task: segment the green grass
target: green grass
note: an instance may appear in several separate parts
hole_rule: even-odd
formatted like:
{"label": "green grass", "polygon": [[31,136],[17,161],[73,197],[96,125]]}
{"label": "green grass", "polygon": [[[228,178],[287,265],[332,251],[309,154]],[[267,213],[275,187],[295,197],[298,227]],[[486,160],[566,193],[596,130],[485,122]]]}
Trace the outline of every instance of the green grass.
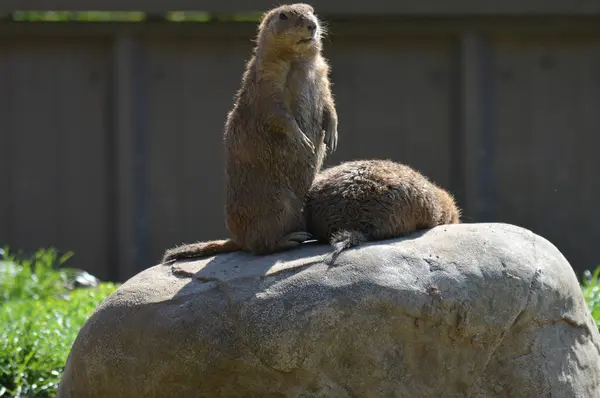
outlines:
{"label": "green grass", "polygon": [[600,329],[600,266],[593,273],[586,271],[583,281],[582,286],[582,291],[587,303],[590,310],[598,328]]}
{"label": "green grass", "polygon": [[17,262],[6,250],[3,256],[6,265],[0,268],[0,304],[10,300],[27,299],[39,299],[43,297],[47,297],[64,291],[69,277],[69,272],[65,270],[58,271],[54,268],[54,264],[62,264],[70,258],[72,254],[71,252],[59,257],[55,250],[51,249],[41,249],[35,253],[33,257],[29,259],[25,259]]}
{"label": "green grass", "polygon": [[88,288],[69,289],[69,283],[73,270],[56,270],[54,265],[63,263],[69,255],[59,258],[54,250],[38,250],[33,259],[18,262],[14,265],[7,266],[0,261],[0,288],[2,292],[0,299],[0,367],[0,397],[29,398],[39,398],[54,397],[71,346],[84,322],[104,299],[118,287],[111,283],[101,283],[98,287]]}
{"label": "green grass", "polygon": [[97,288],[78,289],[62,296],[50,297],[42,299],[16,300],[4,304],[0,310],[0,322],[3,326],[0,332],[0,387],[0,392],[5,388],[8,396],[19,397],[51,397],[55,394],[67,356],[81,326],[105,297],[115,290],[115,285],[106,283]]}

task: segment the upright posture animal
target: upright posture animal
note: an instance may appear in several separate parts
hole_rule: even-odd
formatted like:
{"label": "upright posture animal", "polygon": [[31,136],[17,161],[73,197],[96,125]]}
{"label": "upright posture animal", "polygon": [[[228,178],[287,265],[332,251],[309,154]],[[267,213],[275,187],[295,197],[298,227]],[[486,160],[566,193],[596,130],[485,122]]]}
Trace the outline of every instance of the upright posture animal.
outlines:
{"label": "upright posture animal", "polygon": [[329,65],[322,55],[322,38],[324,31],[311,6],[302,2],[277,7],[267,12],[260,23],[254,52],[243,75],[241,87],[237,93],[234,106],[228,115],[224,133],[224,142],[226,165],[226,226],[231,239],[194,243],[171,248],[164,253],[163,262],[241,250],[260,255],[288,249],[296,246],[311,237],[306,231],[303,211],[306,195],[316,174],[322,166],[327,146],[332,153],[336,148],[338,119],[329,81]]}
{"label": "upright posture animal", "polygon": [[420,173],[405,165],[386,160],[355,160],[322,170],[316,178],[308,194],[306,207],[307,229],[317,241],[332,243],[335,249],[330,260],[335,259],[339,253],[364,241],[382,240],[405,235],[420,229],[431,228],[438,225],[460,223],[460,212],[451,194],[437,186]]}

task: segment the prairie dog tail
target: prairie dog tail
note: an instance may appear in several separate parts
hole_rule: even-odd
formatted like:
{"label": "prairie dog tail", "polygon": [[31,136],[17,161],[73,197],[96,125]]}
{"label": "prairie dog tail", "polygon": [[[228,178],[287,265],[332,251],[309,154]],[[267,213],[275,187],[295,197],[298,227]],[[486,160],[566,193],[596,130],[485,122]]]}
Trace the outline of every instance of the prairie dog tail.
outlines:
{"label": "prairie dog tail", "polygon": [[165,251],[162,261],[163,264],[170,263],[184,259],[212,256],[218,254],[227,253],[241,250],[241,247],[231,239],[225,240],[218,240],[186,244],[174,247]]}
{"label": "prairie dog tail", "polygon": [[357,230],[341,230],[331,235],[330,242],[334,249],[326,263],[331,266],[337,258],[341,252],[345,250],[353,247],[358,245],[363,242],[367,241],[365,234]]}

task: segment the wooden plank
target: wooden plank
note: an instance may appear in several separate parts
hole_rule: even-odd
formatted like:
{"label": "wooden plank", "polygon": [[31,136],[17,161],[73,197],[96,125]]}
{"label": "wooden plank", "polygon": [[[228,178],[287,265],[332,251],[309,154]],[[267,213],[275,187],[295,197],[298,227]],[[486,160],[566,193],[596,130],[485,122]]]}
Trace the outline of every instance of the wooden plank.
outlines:
{"label": "wooden plank", "polygon": [[136,255],[137,249],[135,244],[134,225],[134,175],[133,171],[134,135],[134,120],[133,85],[131,80],[134,72],[133,56],[134,37],[124,34],[116,37],[114,44],[114,58],[113,71],[114,79],[113,92],[114,100],[113,111],[116,152],[115,157],[116,162],[118,195],[116,206],[116,212],[118,223],[117,234],[118,240],[118,280],[125,280],[137,273],[136,265]]}
{"label": "wooden plank", "polygon": [[[251,56],[252,42],[245,40],[225,40],[217,42],[190,43],[188,51],[183,52],[186,61],[182,66],[183,89],[180,94],[183,100],[182,108],[182,135],[180,144],[183,152],[181,184],[178,191],[182,195],[180,203],[182,211],[179,215],[182,237],[189,241],[195,239],[213,239],[227,236],[225,225],[224,208],[225,200],[223,132],[227,114],[234,104],[233,96],[239,88],[246,61]],[[211,53],[212,57],[205,57],[205,53]],[[219,74],[213,74],[214,70],[219,70]]]}
{"label": "wooden plank", "polygon": [[[185,240],[182,233],[185,228],[180,222],[180,218],[191,223],[197,213],[202,213],[205,198],[197,198],[197,210],[192,214],[183,214],[185,210],[180,207],[184,196],[190,196],[189,186],[182,186],[181,181],[186,172],[183,164],[191,160],[186,159],[183,125],[185,116],[182,112],[185,108],[183,93],[188,85],[187,77],[182,75],[182,70],[187,63],[190,52],[195,52],[189,47],[190,39],[181,41],[152,41],[148,43],[147,58],[148,79],[147,83],[148,91],[149,128],[148,135],[150,140],[149,153],[153,161],[148,164],[150,177],[152,183],[149,187],[149,193],[155,200],[151,202],[149,211],[152,225],[160,225],[160,228],[153,228],[150,235],[152,249],[150,254],[152,259],[159,259],[166,249]],[[201,120],[196,125],[195,134],[203,134],[205,122]],[[198,152],[194,158],[203,156],[202,147],[192,148]],[[190,183],[202,186],[206,182],[199,180]],[[203,109],[198,109],[195,114],[206,116]],[[204,228],[211,228],[205,222]],[[211,152],[220,148],[210,148]],[[196,93],[202,96],[205,91]],[[213,169],[219,166],[212,164]],[[203,52],[203,57],[209,52]]]}
{"label": "wooden plank", "polygon": [[115,56],[114,72],[115,76],[114,94],[115,98],[114,112],[117,150],[116,156],[119,194],[116,213],[119,221],[118,233],[119,239],[119,279],[124,280],[156,263],[150,254],[150,220],[148,210],[149,195],[148,168],[148,115],[146,103],[147,99],[147,80],[144,44],[140,37],[129,34],[122,34],[116,37],[114,50]]}
{"label": "wooden plank", "polygon": [[546,40],[498,35],[493,43],[496,55],[492,83],[495,87],[497,115],[496,154],[493,183],[497,188],[496,216],[506,222],[524,226],[541,235],[557,246],[577,271],[582,272],[586,268],[596,268],[599,255],[600,223],[596,210],[600,197],[600,185],[597,181],[596,171],[600,166],[600,161],[596,153],[599,144],[598,133],[600,129],[600,79],[597,72],[600,67],[600,36],[584,41],[576,40]]}
{"label": "wooden plank", "polygon": [[148,169],[151,162],[149,155],[149,124],[148,103],[147,48],[145,41],[140,38],[133,41],[130,54],[132,70],[131,81],[131,97],[133,109],[132,118],[132,126],[133,138],[132,147],[133,151],[130,155],[133,159],[133,189],[134,217],[133,221],[135,254],[135,271],[139,272],[155,263],[151,263],[150,223],[149,204],[153,198],[150,197],[150,185]]}
{"label": "wooden plank", "polygon": [[4,93],[0,97],[0,120],[2,124],[2,128],[0,128],[0,249],[9,242],[11,229],[11,205],[12,201],[11,188],[11,175],[13,172],[12,146],[11,142],[12,128],[12,117],[11,106],[12,88],[11,77],[9,73],[10,69],[9,45],[5,42],[0,41],[0,93]]}
{"label": "wooden plank", "polygon": [[329,165],[352,159],[387,158],[410,165],[445,187],[450,185],[448,143],[450,131],[450,67],[452,60],[453,39],[447,37],[410,39],[395,37],[383,41],[365,40],[350,40],[338,38],[325,48],[325,56],[331,60],[333,91],[337,105],[340,140],[338,150],[325,161]]}
{"label": "wooden plank", "polygon": [[[383,0],[312,0],[311,3],[319,13],[345,15],[393,15],[537,15],[587,15],[600,13],[600,3],[596,0],[575,0],[571,1],[559,0],[449,0],[399,0],[395,1]],[[262,11],[271,8],[275,3],[270,0],[109,0],[55,0],[51,1],[31,0],[3,0],[0,11],[11,10],[41,10],[142,11],[157,13],[174,10],[178,11],[197,10],[219,13],[234,13]]]}
{"label": "wooden plank", "polygon": [[114,278],[114,260],[112,253],[115,238],[111,230],[114,220],[111,211],[111,203],[114,190],[110,189],[112,174],[109,141],[110,132],[107,124],[109,93],[112,74],[109,68],[110,58],[110,42],[106,40],[84,40],[71,39],[58,42],[55,46],[56,50],[55,62],[59,65],[53,78],[55,86],[53,101],[57,103],[56,119],[58,172],[56,208],[58,229],[56,239],[58,247],[63,251],[74,251],[75,255],[69,265],[81,268],[104,280]]}
{"label": "wooden plank", "polygon": [[40,248],[53,246],[63,252],[74,250],[75,256],[69,265],[82,268],[102,278],[107,277],[107,226],[106,197],[107,193],[105,129],[106,91],[106,41],[80,41],[74,38],[61,41],[52,38],[35,41],[26,39],[14,41],[4,47],[0,75],[11,83],[2,87],[2,102],[7,101],[9,105],[0,105],[0,109],[11,111],[9,116],[2,117],[4,143],[2,161],[3,185],[2,200],[8,200],[8,211],[5,203],[0,209],[1,223],[0,244],[8,244],[14,249],[30,253]]}
{"label": "wooden plank", "polygon": [[462,204],[463,210],[463,220],[468,222],[481,220],[486,210],[486,201],[482,196],[481,173],[481,164],[486,154],[482,141],[484,120],[482,83],[484,78],[483,73],[482,62],[484,41],[481,37],[469,31],[460,38],[460,67],[458,101],[459,107],[459,129],[462,133],[462,148],[458,148],[464,161],[463,165],[464,181],[464,196]]}
{"label": "wooden plank", "polygon": [[152,258],[158,258],[165,249],[176,244],[198,240],[222,238],[226,236],[223,207],[224,199],[224,171],[222,137],[227,112],[232,108],[234,95],[239,86],[246,61],[251,54],[252,42],[243,40],[197,41],[192,39],[176,40],[170,39],[148,41],[149,96],[150,156],[153,160],[150,165],[151,193],[150,213],[153,225],[161,225],[160,229],[153,229],[151,233]]}
{"label": "wooden plank", "polygon": [[60,184],[58,148],[60,129],[58,122],[58,105],[55,95],[61,89],[54,78],[60,67],[50,43],[35,43],[13,42],[10,49],[11,67],[9,73],[14,89],[13,94],[10,99],[12,111],[12,144],[10,149],[14,164],[19,166],[12,168],[12,182],[11,187],[13,224],[11,234],[11,241],[14,247],[29,252],[39,248],[57,245],[59,238],[59,200]]}

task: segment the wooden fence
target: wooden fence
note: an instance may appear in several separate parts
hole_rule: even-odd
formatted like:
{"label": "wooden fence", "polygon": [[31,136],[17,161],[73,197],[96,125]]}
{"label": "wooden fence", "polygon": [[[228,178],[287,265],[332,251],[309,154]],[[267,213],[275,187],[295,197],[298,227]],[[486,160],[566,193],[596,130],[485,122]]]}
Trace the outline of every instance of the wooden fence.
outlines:
{"label": "wooden fence", "polygon": [[[76,252],[72,263],[104,279],[123,280],[158,261],[165,248],[184,241],[224,237],[222,151],[221,144],[223,124],[251,50],[256,24],[223,22],[219,23],[5,23],[0,25],[0,229],[0,243],[28,251],[51,245]],[[414,16],[399,11],[382,16],[332,18],[324,51],[332,66],[333,90],[338,104],[340,138],[339,149],[326,164],[360,158],[389,158],[410,164],[455,194],[468,222],[503,221],[526,227],[554,242],[578,271],[600,264],[600,184],[596,175],[600,162],[596,152],[600,141],[600,19],[597,15],[513,16],[474,15]],[[570,14],[557,6],[555,14]]]}

